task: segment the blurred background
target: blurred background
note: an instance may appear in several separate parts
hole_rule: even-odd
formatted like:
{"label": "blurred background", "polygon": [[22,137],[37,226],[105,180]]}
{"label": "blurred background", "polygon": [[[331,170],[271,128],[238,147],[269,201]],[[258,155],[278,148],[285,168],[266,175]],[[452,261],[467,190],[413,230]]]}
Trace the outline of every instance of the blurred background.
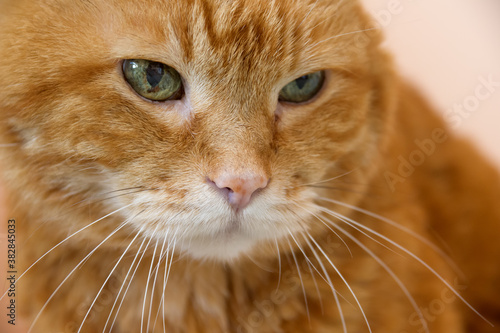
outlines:
{"label": "blurred background", "polygon": [[[362,0],[368,10],[386,31],[386,46],[393,53],[401,73],[427,95],[438,110],[449,119],[454,130],[476,142],[478,147],[500,168],[500,0]],[[0,204],[0,291],[5,290],[4,270],[6,243],[7,217]],[[11,326],[6,324],[6,309],[3,303],[0,307],[0,333],[26,333],[27,329],[19,326],[17,331]],[[498,87],[490,87],[492,91],[488,97],[481,100],[475,98],[477,87],[483,84],[489,80],[499,83]],[[465,106],[474,111],[458,114],[457,107]]]}
{"label": "blurred background", "polygon": [[[393,53],[400,72],[431,100],[437,110],[448,118],[454,130],[476,142],[482,151],[500,167],[500,0],[362,0],[368,10],[386,32],[386,47]],[[476,87],[482,84],[481,78],[487,79],[492,78],[498,85],[490,96],[481,100],[474,99]],[[461,115],[457,111],[461,106],[466,112]]]}

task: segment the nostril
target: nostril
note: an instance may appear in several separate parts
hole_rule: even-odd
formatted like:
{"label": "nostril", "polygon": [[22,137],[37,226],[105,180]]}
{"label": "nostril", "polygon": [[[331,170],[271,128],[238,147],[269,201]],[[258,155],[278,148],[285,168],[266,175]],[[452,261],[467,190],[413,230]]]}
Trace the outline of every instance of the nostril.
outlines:
{"label": "nostril", "polygon": [[248,205],[252,197],[257,191],[267,187],[269,180],[267,177],[253,174],[237,175],[229,173],[222,173],[216,177],[207,179],[211,184],[216,186],[226,198],[230,205],[237,210],[244,208]]}
{"label": "nostril", "polygon": [[208,184],[212,186],[214,188],[224,197],[229,200],[229,198],[233,192],[233,190],[229,187],[222,187],[218,186],[216,182],[207,177],[206,179]]}

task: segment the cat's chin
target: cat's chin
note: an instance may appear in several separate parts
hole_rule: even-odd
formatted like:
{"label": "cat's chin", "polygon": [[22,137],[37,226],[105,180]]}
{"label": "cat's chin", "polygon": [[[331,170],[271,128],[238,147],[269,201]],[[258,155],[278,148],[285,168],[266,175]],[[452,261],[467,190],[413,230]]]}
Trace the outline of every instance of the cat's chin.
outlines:
{"label": "cat's chin", "polygon": [[202,239],[192,239],[179,244],[182,252],[187,254],[191,257],[198,260],[212,260],[226,262],[231,262],[236,260],[252,250],[258,241],[248,236],[238,233],[233,233],[229,234],[226,234],[219,237]]}

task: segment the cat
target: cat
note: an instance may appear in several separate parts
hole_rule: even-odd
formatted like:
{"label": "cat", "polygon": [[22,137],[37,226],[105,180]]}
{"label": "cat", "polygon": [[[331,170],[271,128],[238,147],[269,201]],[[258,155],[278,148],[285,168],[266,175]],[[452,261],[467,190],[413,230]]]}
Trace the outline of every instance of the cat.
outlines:
{"label": "cat", "polygon": [[355,332],[497,332],[500,319],[499,175],[471,145],[453,134],[420,94],[397,75],[390,56],[380,45],[383,35],[356,0],[194,0],[178,1],[126,0],[20,0],[4,2],[0,19],[0,99],[1,169],[8,199],[8,214],[15,228],[17,250],[15,280],[17,312],[33,333],[112,332],[260,332]]}

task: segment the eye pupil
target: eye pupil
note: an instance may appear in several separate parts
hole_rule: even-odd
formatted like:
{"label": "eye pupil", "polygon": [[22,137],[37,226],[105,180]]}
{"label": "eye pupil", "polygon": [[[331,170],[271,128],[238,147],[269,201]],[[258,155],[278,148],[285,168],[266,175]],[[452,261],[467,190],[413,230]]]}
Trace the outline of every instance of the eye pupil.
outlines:
{"label": "eye pupil", "polygon": [[150,87],[155,88],[161,81],[165,73],[164,69],[162,64],[158,63],[151,63],[148,67],[146,71],[146,76],[148,83],[152,86]]}
{"label": "eye pupil", "polygon": [[299,78],[295,81],[296,84],[299,89],[303,89],[307,82],[309,78],[309,75],[306,75]]}

